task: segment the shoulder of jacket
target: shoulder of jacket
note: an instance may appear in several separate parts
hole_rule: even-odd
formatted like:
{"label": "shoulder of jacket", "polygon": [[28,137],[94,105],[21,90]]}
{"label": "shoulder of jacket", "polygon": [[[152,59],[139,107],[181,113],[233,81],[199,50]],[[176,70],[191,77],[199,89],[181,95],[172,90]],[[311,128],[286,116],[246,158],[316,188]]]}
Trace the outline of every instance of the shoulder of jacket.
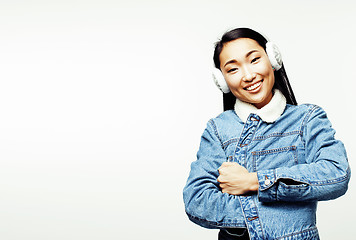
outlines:
{"label": "shoulder of jacket", "polygon": [[297,115],[305,120],[309,119],[309,118],[315,111],[319,111],[324,112],[324,111],[320,106],[313,104],[306,103],[306,104],[295,105],[291,105],[287,104],[285,112],[287,113],[289,112],[293,113]]}
{"label": "shoulder of jacket", "polygon": [[294,110],[298,110],[302,112],[307,112],[312,111],[318,108],[320,108],[320,106],[313,104],[306,103],[298,105],[293,105],[287,104],[286,109]]}
{"label": "shoulder of jacket", "polygon": [[239,131],[239,130],[242,126],[243,128],[244,123],[239,119],[234,110],[228,110],[209,120],[207,126],[208,131],[213,132],[218,137],[221,142],[223,142],[232,135],[237,134],[234,132]]}
{"label": "shoulder of jacket", "polygon": [[236,123],[237,121],[242,123],[243,124],[241,120],[239,119],[234,110],[228,110],[223,112],[214,118],[210,119],[209,123],[210,122],[213,124],[218,126],[222,124],[225,126],[228,124]]}

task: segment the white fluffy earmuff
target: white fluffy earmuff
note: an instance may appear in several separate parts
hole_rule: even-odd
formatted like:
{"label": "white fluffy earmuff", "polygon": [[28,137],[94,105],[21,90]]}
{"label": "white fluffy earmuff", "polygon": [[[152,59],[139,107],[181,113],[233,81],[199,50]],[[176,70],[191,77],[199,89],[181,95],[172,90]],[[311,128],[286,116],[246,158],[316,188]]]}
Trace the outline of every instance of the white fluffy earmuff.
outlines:
{"label": "white fluffy earmuff", "polygon": [[[267,42],[266,45],[266,52],[270,62],[273,68],[277,71],[281,69],[283,64],[281,54],[278,48],[275,44],[271,42]],[[212,74],[213,75],[213,79],[217,87],[224,93],[228,93],[231,91],[230,90],[222,73],[219,69],[215,68],[214,67]]]}
{"label": "white fluffy earmuff", "polygon": [[281,53],[280,52],[277,46],[272,42],[267,42],[266,45],[266,52],[269,58],[271,64],[273,68],[277,71],[281,69],[283,64],[282,59]]}
{"label": "white fluffy earmuff", "polygon": [[224,77],[222,73],[219,69],[215,68],[213,68],[212,75],[213,75],[213,79],[217,87],[224,93],[229,93],[230,91],[230,90]]}

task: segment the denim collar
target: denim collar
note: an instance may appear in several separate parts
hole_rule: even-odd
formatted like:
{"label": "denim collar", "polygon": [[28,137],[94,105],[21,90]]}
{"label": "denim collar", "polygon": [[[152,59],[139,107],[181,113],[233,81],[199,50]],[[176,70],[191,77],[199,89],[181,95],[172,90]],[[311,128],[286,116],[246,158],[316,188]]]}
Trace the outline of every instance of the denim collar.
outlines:
{"label": "denim collar", "polygon": [[282,93],[277,89],[275,89],[274,94],[270,102],[266,105],[260,109],[257,108],[253,105],[249,103],[241,101],[242,100],[237,99],[235,104],[234,109],[236,113],[243,122],[246,122],[247,119],[251,113],[257,114],[264,122],[271,123],[275,122],[282,114],[283,113],[286,106],[286,99]]}

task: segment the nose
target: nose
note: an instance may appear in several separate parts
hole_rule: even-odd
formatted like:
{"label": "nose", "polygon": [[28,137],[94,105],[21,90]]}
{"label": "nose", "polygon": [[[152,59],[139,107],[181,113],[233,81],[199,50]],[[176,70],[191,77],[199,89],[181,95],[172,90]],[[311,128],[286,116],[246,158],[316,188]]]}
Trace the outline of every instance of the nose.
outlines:
{"label": "nose", "polygon": [[253,80],[256,76],[256,74],[252,71],[251,70],[251,69],[246,66],[244,69],[244,74],[242,78],[242,80],[248,82]]}

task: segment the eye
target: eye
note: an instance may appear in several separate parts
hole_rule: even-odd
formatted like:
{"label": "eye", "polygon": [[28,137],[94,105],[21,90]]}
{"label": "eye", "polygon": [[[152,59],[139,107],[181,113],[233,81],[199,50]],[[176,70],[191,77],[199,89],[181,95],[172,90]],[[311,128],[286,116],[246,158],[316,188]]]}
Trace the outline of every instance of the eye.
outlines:
{"label": "eye", "polygon": [[239,69],[237,68],[232,68],[228,70],[227,73],[231,73],[237,71]]}
{"label": "eye", "polygon": [[261,57],[257,57],[255,58],[250,62],[253,63],[257,62],[260,58]]}

